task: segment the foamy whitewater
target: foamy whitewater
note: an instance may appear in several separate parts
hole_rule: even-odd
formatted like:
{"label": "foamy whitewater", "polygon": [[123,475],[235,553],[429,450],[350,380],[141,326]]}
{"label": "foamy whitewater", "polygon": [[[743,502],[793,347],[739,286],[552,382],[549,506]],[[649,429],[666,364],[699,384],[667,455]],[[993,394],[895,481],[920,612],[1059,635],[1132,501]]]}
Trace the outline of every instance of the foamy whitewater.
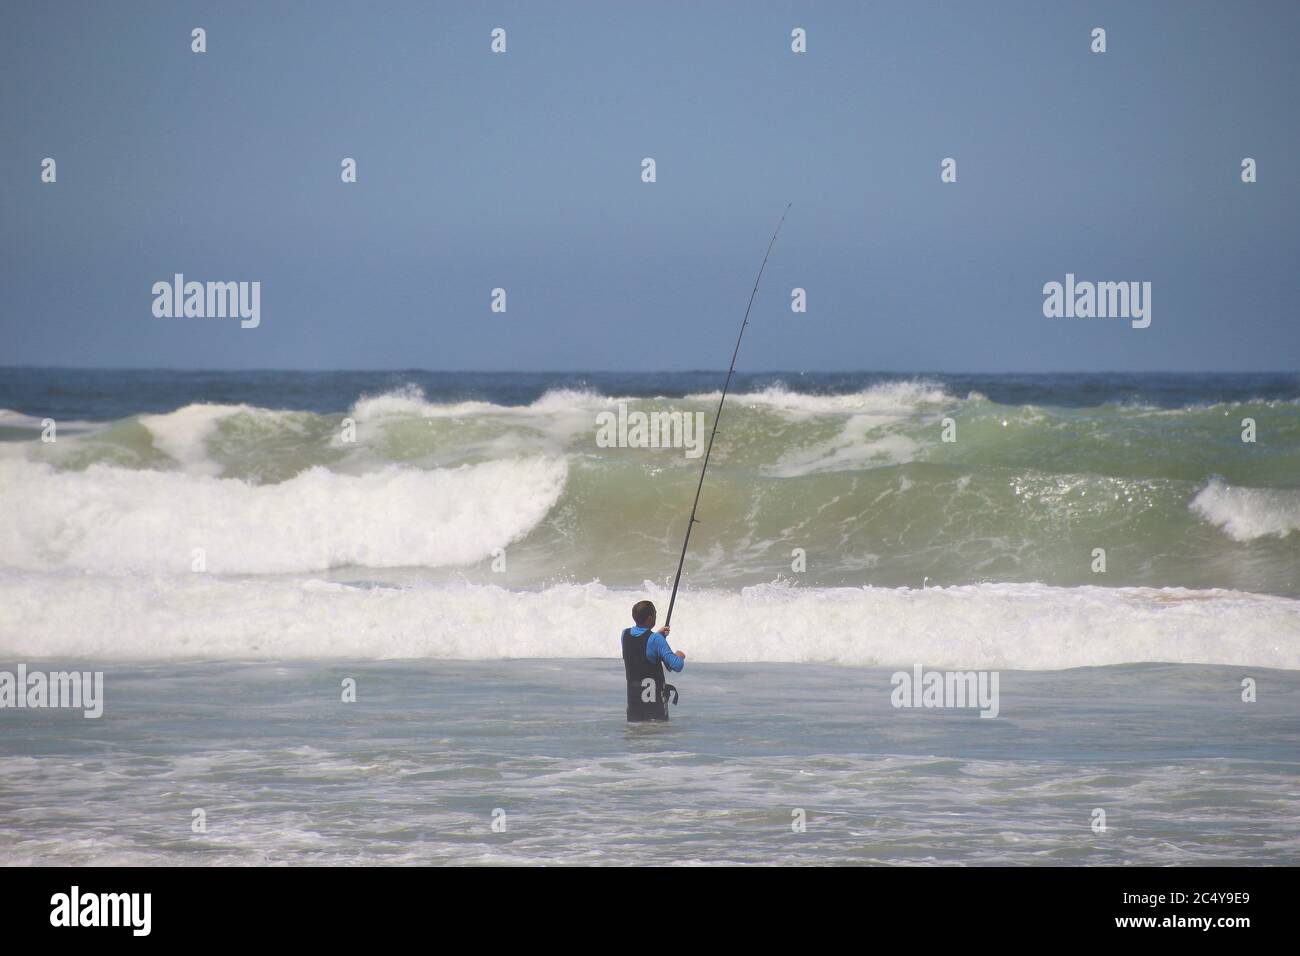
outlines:
{"label": "foamy whitewater", "polygon": [[[667,728],[624,730],[617,635],[640,597],[665,605],[701,460],[678,448],[606,447],[596,438],[602,412],[702,412],[712,425],[719,374],[183,373],[0,369],[0,668],[105,670],[106,710],[99,721],[54,711],[0,709],[0,861],[9,862],[1238,862],[1297,862],[1296,749],[1300,695],[1300,376],[741,376],[725,410],[674,615],[673,643],[689,651],[680,705]],[[914,667],[1004,671],[1000,718],[891,708],[889,674]],[[682,830],[630,832],[639,800],[671,811]],[[190,833],[191,808],[239,808],[205,838]],[[1104,805],[1125,821],[1109,841],[1090,830],[1089,812]],[[493,834],[491,810],[514,803],[519,828]],[[822,821],[790,843],[792,806]],[[358,680],[358,703],[340,703],[343,678]],[[1258,683],[1258,701],[1242,702],[1242,678]]]}

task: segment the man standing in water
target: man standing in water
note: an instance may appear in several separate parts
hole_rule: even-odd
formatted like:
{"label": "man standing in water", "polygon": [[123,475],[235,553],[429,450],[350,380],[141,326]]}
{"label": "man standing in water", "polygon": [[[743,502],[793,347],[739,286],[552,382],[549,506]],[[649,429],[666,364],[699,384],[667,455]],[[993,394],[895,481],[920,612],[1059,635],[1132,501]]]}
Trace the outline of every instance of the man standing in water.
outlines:
{"label": "man standing in water", "polygon": [[682,671],[686,656],[684,652],[673,652],[666,639],[671,627],[665,626],[657,633],[653,632],[657,611],[651,601],[644,600],[635,604],[631,612],[636,626],[624,630],[621,636],[622,650],[627,686],[627,721],[632,722],[669,720],[665,693],[665,683],[664,666],[675,672]]}

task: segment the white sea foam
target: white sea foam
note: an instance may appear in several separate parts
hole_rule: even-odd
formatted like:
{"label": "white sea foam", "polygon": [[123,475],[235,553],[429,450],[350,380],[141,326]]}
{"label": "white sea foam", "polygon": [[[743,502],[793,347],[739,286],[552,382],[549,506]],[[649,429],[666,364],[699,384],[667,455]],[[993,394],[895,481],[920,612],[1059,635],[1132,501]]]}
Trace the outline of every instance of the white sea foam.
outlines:
{"label": "white sea foam", "polygon": [[561,455],[580,437],[594,435],[596,415],[600,411],[614,408],[619,401],[633,402],[638,400],[610,398],[589,390],[551,389],[529,405],[509,406],[479,401],[446,403],[428,402],[419,387],[408,386],[384,394],[362,397],[348,413],[364,428],[398,427],[413,419],[438,420],[455,419],[491,422],[508,431],[468,447],[479,453],[493,456],[542,454]]}
{"label": "white sea foam", "polygon": [[1216,478],[1197,494],[1189,507],[1235,540],[1244,542],[1271,535],[1285,537],[1300,529],[1300,492],[1293,489],[1274,489],[1234,487]]}
{"label": "white sea foam", "polygon": [[[877,385],[861,392],[845,395],[816,396],[790,392],[783,388],[773,387],[762,392],[739,397],[739,401],[772,408],[795,420],[832,414],[843,421],[839,432],[832,438],[788,451],[765,472],[776,477],[790,478],[825,472],[852,471],[903,464],[913,461],[921,454],[925,445],[901,431],[904,426],[935,417],[939,406],[958,401],[940,388],[923,382],[905,381]],[[968,401],[981,400],[982,396],[972,393]]]}
{"label": "white sea foam", "polygon": [[268,409],[244,404],[233,405],[206,403],[194,403],[164,414],[140,415],[138,421],[149,431],[154,447],[176,462],[183,470],[193,474],[216,475],[221,473],[221,466],[210,458],[208,445],[222,420],[237,415],[247,416],[259,422],[271,425],[292,423],[301,418],[303,412]]}
{"label": "white sea foam", "polygon": [[[879,413],[894,415],[915,410],[923,406],[949,404],[959,400],[938,385],[922,381],[883,382],[860,391],[846,394],[808,394],[794,391],[783,385],[773,385],[757,392],[733,394],[728,398],[740,404],[770,408],[796,419],[821,415]],[[688,400],[702,402],[717,402],[721,392],[689,394]],[[972,393],[967,400],[983,399],[978,393]]]}
{"label": "white sea foam", "polygon": [[[33,416],[9,409],[0,408],[0,427],[27,429],[38,431],[44,430],[44,421],[48,416]],[[102,423],[78,420],[56,419],[57,428],[60,433],[78,432],[91,430],[103,427]]]}
{"label": "white sea foam", "polygon": [[[465,584],[411,589],[350,587],[333,583],[250,578],[226,579],[198,574],[130,577],[0,572],[0,658],[202,659],[473,659],[617,657],[617,636],[634,601],[646,595],[666,605],[662,589],[613,590],[596,583],[523,591]],[[815,662],[840,665],[954,668],[1054,669],[1154,661],[1300,669],[1300,600],[1239,592],[989,584],[920,590],[867,588],[821,589],[760,586],[738,592],[704,591],[680,594],[671,643],[687,649],[689,661]]]}
{"label": "white sea foam", "polygon": [[442,418],[481,415],[495,415],[519,417],[542,417],[568,412],[587,414],[623,401],[637,401],[630,398],[609,398],[591,390],[561,388],[549,390],[529,405],[512,406],[480,401],[463,401],[448,403],[430,402],[420,387],[408,385],[381,394],[361,397],[353,406],[349,414],[358,421],[377,421],[385,418],[406,417]]}
{"label": "white sea foam", "polygon": [[903,464],[915,460],[923,447],[921,443],[906,435],[888,432],[888,427],[894,424],[893,420],[876,416],[854,415],[833,439],[786,453],[767,473],[777,477],[790,478],[824,472],[857,470]]}
{"label": "white sea foam", "polygon": [[38,429],[42,428],[42,418],[28,415],[9,409],[0,408],[0,426],[8,427]]}
{"label": "white sea foam", "polygon": [[252,411],[252,406],[199,403],[188,405],[165,414],[139,416],[140,423],[150,432],[154,447],[187,469],[203,474],[216,474],[219,470],[217,465],[206,457],[206,444],[221,419],[232,414]]}
{"label": "white sea foam", "polygon": [[0,567],[35,569],[71,568],[101,572],[189,570],[194,547],[204,549],[208,571],[223,573],[305,572],[350,565],[381,567],[458,565],[479,561],[527,533],[543,519],[562,493],[567,473],[564,459],[532,458],[425,471],[393,467],[362,475],[337,474],[317,466],[279,484],[262,485],[177,472],[138,471],[95,465],[83,472],[60,472],[47,465],[15,460],[0,461],[0,498],[19,503],[0,524]]}

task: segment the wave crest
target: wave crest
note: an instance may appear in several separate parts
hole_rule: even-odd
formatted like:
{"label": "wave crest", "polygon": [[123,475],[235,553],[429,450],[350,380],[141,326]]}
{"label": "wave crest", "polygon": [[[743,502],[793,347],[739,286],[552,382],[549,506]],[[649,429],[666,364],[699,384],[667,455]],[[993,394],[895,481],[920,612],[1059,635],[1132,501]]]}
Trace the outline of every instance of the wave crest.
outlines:
{"label": "wave crest", "polygon": [[114,574],[135,571],[189,572],[195,547],[203,549],[207,571],[218,573],[275,573],[319,571],[340,566],[390,567],[463,565],[482,560],[535,528],[559,499],[568,473],[564,459],[499,460],[427,472],[394,466],[362,475],[337,474],[317,466],[279,484],[257,485],[238,480],[173,472],[139,471],[96,465],[83,472],[61,472],[41,463],[0,461],[0,486],[6,499],[24,502],[0,527],[0,566],[33,570],[72,568]]}
{"label": "wave crest", "polygon": [[[666,602],[664,589],[612,590],[598,583],[557,585],[535,592],[469,584],[409,589],[352,587],[329,582],[214,578],[203,575],[119,579],[85,575],[63,581],[48,575],[0,574],[0,657],[106,659],[472,659],[618,657],[618,636],[634,601],[644,597]],[[1045,670],[1154,661],[1300,669],[1300,644],[1278,636],[1300,633],[1300,600],[1224,591],[988,584],[926,589],[750,587],[740,591],[684,591],[672,639],[696,662],[810,662],[845,665]]]}
{"label": "wave crest", "polygon": [[1237,541],[1244,542],[1267,536],[1285,537],[1300,529],[1300,492],[1289,489],[1268,489],[1231,486],[1219,479],[1214,479],[1196,495],[1189,507]]}

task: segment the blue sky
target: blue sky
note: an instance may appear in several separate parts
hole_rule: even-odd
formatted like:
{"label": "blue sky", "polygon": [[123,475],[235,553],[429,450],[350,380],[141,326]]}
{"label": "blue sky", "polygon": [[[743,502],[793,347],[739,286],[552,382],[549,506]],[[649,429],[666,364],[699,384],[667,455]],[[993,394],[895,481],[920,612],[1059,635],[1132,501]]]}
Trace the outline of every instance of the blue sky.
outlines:
{"label": "blue sky", "polygon": [[[748,369],[949,371],[1166,370],[1288,370],[1300,365],[1297,181],[1300,3],[1170,3],[131,3],[6,3],[0,18],[0,364],[201,368],[682,369],[723,367],[769,234],[786,202],[794,205],[765,277],[740,363]],[[152,317],[152,284],[179,271],[189,279],[261,281],[262,324]],[[1044,318],[1042,286],[1070,272],[1085,280],[1152,282],[1152,324]],[[340,183],[341,158],[357,158],[358,183]],[[809,312],[791,313],[790,289],[807,288]],[[192,27],[207,29],[208,53],[190,52]],[[959,181],[940,183],[939,162],[954,156]],[[491,288],[507,289],[508,312],[489,311]],[[40,183],[40,161],[56,158],[58,183]],[[791,53],[790,30],[807,29],[808,53]],[[1091,29],[1107,29],[1107,53],[1089,52]],[[1257,159],[1259,182],[1241,183],[1240,161]],[[489,51],[491,29],[506,28],[508,52]],[[656,158],[658,182],[640,182],[644,156]]]}

